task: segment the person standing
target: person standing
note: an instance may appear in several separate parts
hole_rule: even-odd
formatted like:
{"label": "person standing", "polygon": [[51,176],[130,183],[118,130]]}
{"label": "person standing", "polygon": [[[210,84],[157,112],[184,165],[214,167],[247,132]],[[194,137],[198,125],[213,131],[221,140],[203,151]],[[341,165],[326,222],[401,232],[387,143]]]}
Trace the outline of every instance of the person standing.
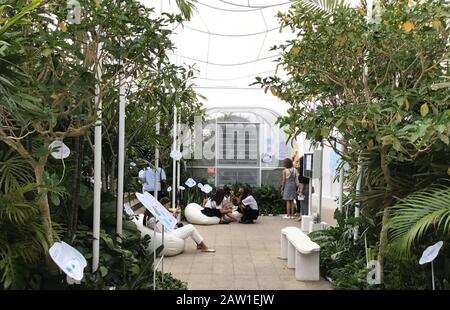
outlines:
{"label": "person standing", "polygon": [[166,174],[163,168],[159,166],[156,170],[154,167],[149,166],[144,169],[140,170],[138,176],[141,181],[143,185],[143,192],[148,192],[154,196],[155,186],[158,193],[158,199],[162,197],[165,193],[165,188],[162,192],[162,188],[165,187]]}
{"label": "person standing", "polygon": [[286,201],[286,210],[287,214],[283,218],[293,218],[295,213],[294,206],[294,201],[296,197],[297,189],[299,184],[298,179],[297,170],[293,166],[293,161],[289,158],[284,159],[284,169],[282,173],[281,190],[283,200]]}
{"label": "person standing", "polygon": [[296,161],[295,165],[298,170],[298,178],[299,184],[298,191],[297,208],[297,212],[300,214],[296,221],[302,221],[302,215],[309,215],[309,185],[310,179],[303,175],[303,168],[304,166],[303,161],[304,157],[302,156]]}

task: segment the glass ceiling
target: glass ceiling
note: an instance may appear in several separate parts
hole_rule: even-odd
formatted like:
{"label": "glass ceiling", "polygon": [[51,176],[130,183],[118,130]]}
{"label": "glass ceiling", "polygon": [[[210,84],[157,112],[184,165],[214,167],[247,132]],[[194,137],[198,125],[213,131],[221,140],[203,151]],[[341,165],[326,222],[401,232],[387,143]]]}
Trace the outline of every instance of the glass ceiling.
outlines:
{"label": "glass ceiling", "polygon": [[[208,107],[221,106],[225,107],[238,105],[250,108],[260,106],[273,109],[279,113],[286,111],[287,105],[269,93],[265,94],[258,86],[250,86],[255,80],[255,76],[267,76],[275,74],[276,65],[275,61],[279,55],[277,51],[269,51],[272,46],[281,44],[290,39],[295,38],[295,34],[287,28],[280,30],[276,14],[280,11],[285,13],[293,2],[288,0],[198,0],[192,19],[181,26],[174,25],[175,31],[172,39],[177,49],[171,57],[174,62],[178,64],[192,65],[198,70],[196,83],[199,92],[209,98],[204,104]],[[154,7],[156,13],[167,12],[178,13],[175,0],[139,0],[144,4]],[[283,71],[279,70],[277,75],[284,76]],[[348,2],[356,3],[360,0],[352,0]]]}

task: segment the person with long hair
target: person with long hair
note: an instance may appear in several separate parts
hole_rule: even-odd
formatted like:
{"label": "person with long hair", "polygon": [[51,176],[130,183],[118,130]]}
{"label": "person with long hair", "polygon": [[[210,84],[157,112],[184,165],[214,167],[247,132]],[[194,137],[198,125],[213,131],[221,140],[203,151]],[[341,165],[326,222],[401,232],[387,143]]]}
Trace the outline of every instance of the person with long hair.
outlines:
{"label": "person with long hair", "polygon": [[[210,248],[205,244],[204,239],[198,231],[195,226],[191,224],[187,224],[177,228],[167,234],[172,234],[181,239],[187,239],[189,236],[197,245],[197,249],[203,252],[215,252],[215,250]],[[143,225],[159,233],[162,233],[163,228],[162,226],[151,213],[150,211],[146,209],[144,214],[143,221]],[[165,197],[160,201],[167,210],[171,209],[171,204],[170,200]]]}
{"label": "person with long hair", "polygon": [[235,221],[240,221],[237,217],[232,214],[232,210],[224,207],[225,203],[226,203],[225,199],[226,193],[224,189],[219,189],[209,198],[204,206],[204,208],[201,212],[205,215],[211,217],[217,217],[221,219],[226,215],[231,219]]}
{"label": "person with long hair", "polygon": [[240,212],[243,214],[239,222],[246,224],[253,224],[258,217],[259,213],[258,205],[255,199],[251,193],[250,187],[246,185],[239,187],[239,196],[237,200],[239,207]]}
{"label": "person with long hair", "polygon": [[297,170],[293,166],[293,162],[291,158],[286,158],[283,163],[285,168],[282,173],[281,188],[282,199],[286,202],[286,210],[287,214],[283,218],[294,218],[294,205],[293,201],[295,200],[298,186],[299,185],[298,178]]}

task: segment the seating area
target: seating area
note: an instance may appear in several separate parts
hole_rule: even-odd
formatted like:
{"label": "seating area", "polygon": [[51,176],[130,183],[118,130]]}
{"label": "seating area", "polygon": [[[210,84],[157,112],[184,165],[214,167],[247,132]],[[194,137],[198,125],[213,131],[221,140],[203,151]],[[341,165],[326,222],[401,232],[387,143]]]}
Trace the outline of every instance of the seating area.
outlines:
{"label": "seating area", "polygon": [[281,243],[280,241],[281,249],[280,258],[287,259],[287,267],[291,269],[295,269],[295,279],[302,281],[316,281],[320,279],[319,256],[320,250],[320,246],[311,240],[306,234],[296,227],[286,227],[281,230]]}
{"label": "seating area", "polygon": [[185,216],[188,222],[192,224],[201,225],[210,225],[219,224],[220,220],[218,217],[209,217],[205,215],[200,211],[204,209],[199,204],[195,203],[191,203],[186,206],[185,211]]}
{"label": "seating area", "polygon": [[199,252],[191,240],[186,240],[185,251],[180,255],[164,258],[164,271],[172,273],[176,278],[187,282],[189,290],[284,290],[330,290],[330,283],[321,277],[318,281],[300,281],[295,278],[295,270],[287,267],[286,260],[279,259],[280,251],[280,232],[286,225],[290,226],[299,225],[293,220],[284,219],[280,216],[260,216],[256,225],[244,225],[237,223],[232,223],[228,225],[202,225],[196,226],[208,242],[208,246],[215,248],[217,252],[207,254]]}

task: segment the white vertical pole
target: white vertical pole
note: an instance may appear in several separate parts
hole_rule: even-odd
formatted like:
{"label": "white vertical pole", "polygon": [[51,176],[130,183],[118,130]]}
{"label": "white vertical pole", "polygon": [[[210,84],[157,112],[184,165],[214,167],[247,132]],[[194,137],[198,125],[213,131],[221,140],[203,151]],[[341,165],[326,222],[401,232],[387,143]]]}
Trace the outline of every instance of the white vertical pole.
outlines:
{"label": "white vertical pole", "polygon": [[321,222],[322,208],[322,204],[323,186],[323,150],[324,152],[323,142],[321,143],[320,162],[320,167],[319,186],[319,198],[318,217],[319,223]]}
{"label": "white vertical pole", "polygon": [[[177,194],[180,184],[180,161],[182,160],[178,160],[177,163]],[[180,130],[181,126],[181,112],[178,116],[178,126],[177,124],[178,131]],[[177,140],[177,148],[180,152],[181,146],[181,140],[179,137]],[[173,205],[173,207],[176,207],[178,205]],[[178,199],[180,199],[179,196]],[[181,136],[181,131],[180,134]]]}
{"label": "white vertical pole", "polygon": [[95,104],[97,107],[97,120],[95,129],[94,148],[94,196],[93,219],[93,252],[92,269],[94,273],[98,269],[99,261],[100,235],[100,216],[101,194],[101,170],[102,148],[102,111],[101,88],[100,86],[102,73],[102,61],[101,59],[103,43],[99,42],[97,48],[97,65],[95,74],[97,79],[95,99]]}
{"label": "white vertical pole", "polygon": [[[159,149],[157,146],[155,149],[155,168],[154,187],[154,196],[156,200],[157,200],[162,197],[158,197],[157,181],[160,174],[158,174],[159,162],[160,154]],[[155,127],[156,136],[159,136],[160,132],[160,123],[159,120]]]}
{"label": "white vertical pole", "polygon": [[309,185],[308,202],[308,216],[311,216],[312,214],[312,190],[313,184],[312,186],[313,181],[312,176],[309,180]]}
{"label": "white vertical pole", "polygon": [[[119,113],[118,150],[118,178],[117,201],[116,234],[122,234],[123,193],[124,183],[124,173],[125,151],[125,108],[126,104],[125,91],[125,85],[123,75],[123,69],[119,76]],[[120,60],[119,64],[121,65],[124,63]]]}
{"label": "white vertical pole", "polygon": [[[172,180],[172,207],[176,207],[176,193],[177,189],[176,186],[176,182],[177,172],[176,174],[177,168],[177,164],[175,159],[173,159]],[[176,150],[177,144],[176,145],[177,135],[177,109],[174,101],[173,121],[173,143],[172,150]]]}
{"label": "white vertical pole", "polygon": [[[361,193],[362,187],[362,165],[360,164],[358,164],[357,171],[357,179],[356,192],[357,196]],[[355,242],[358,238],[359,234],[359,227],[355,225],[353,235],[354,233],[354,240]],[[355,207],[355,218],[356,218],[360,216],[360,212],[359,203]]]}

